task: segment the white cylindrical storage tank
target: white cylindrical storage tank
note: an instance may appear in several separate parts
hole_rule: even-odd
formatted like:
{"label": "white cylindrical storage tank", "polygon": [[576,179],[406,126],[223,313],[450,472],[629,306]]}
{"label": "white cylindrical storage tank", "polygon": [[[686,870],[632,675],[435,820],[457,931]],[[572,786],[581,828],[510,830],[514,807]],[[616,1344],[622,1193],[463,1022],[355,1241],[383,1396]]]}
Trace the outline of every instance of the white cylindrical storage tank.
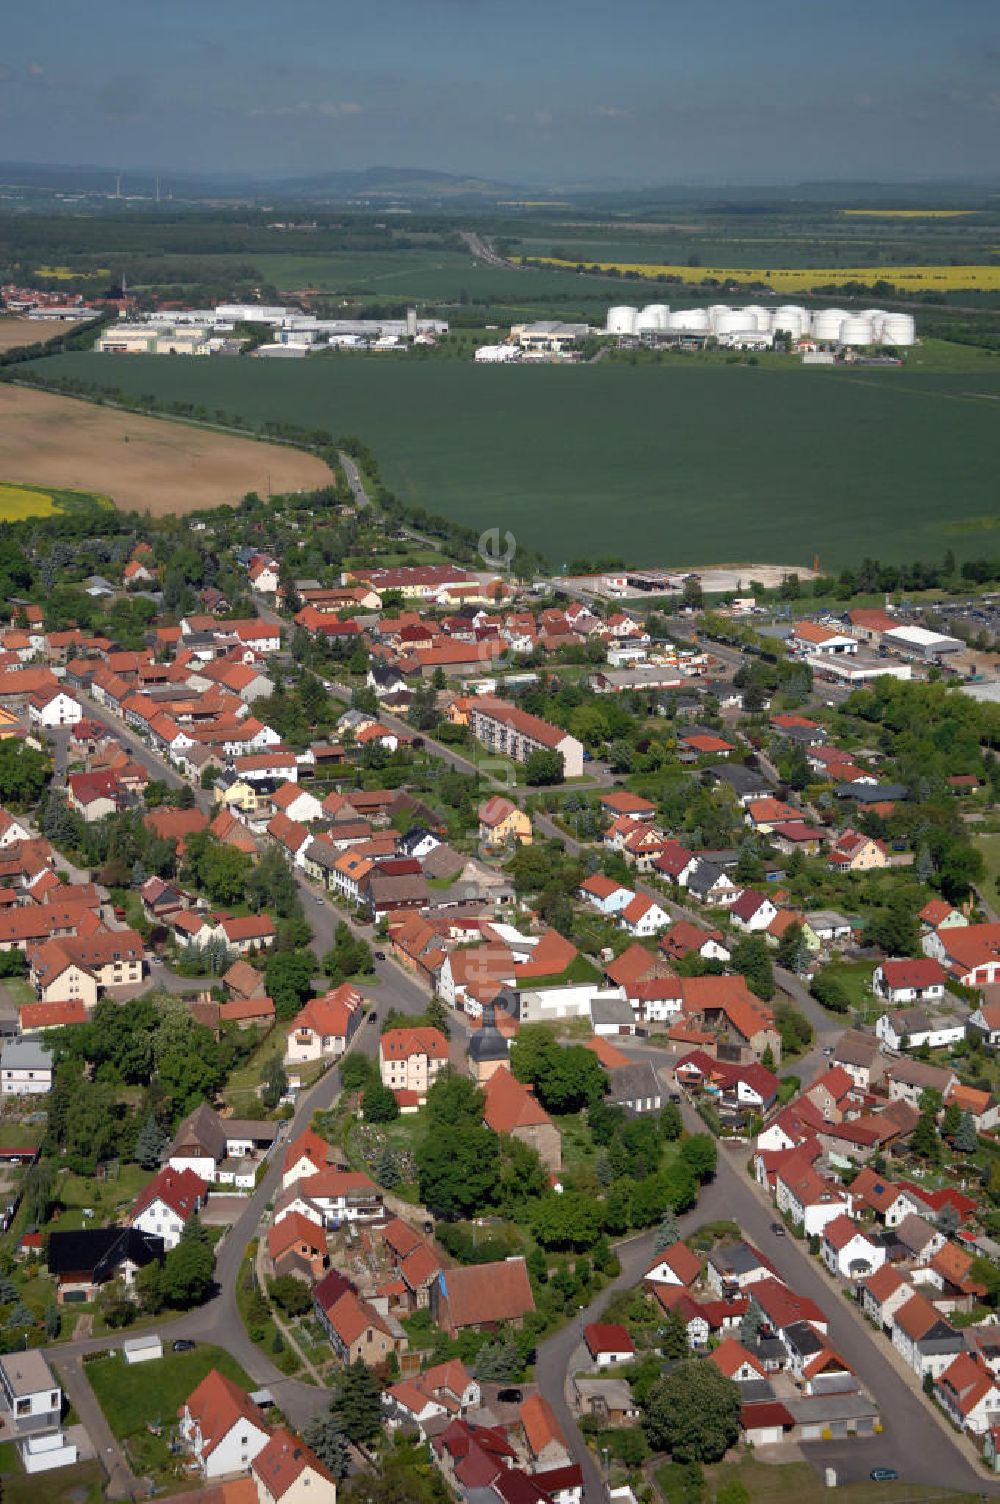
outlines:
{"label": "white cylindrical storage tank", "polygon": [[670,312],[668,327],[672,330],[676,330],[696,332],[707,332],[709,328],[709,314],[707,309],[701,308],[677,310]]}
{"label": "white cylindrical storage tank", "polygon": [[771,310],[759,305],[750,305],[738,311],[744,316],[744,321],[741,327],[745,329],[755,329],[760,331],[767,332],[771,329]]}
{"label": "white cylindrical storage tank", "polygon": [[732,311],[730,305],[718,304],[720,305],[710,305],[708,311],[710,324],[713,329],[715,329],[718,318]]}
{"label": "white cylindrical storage tank", "polygon": [[716,317],[714,328],[716,334],[722,336],[737,333],[755,333],[759,332],[754,324],[747,320],[745,310],[739,309],[730,309]]}
{"label": "white cylindrical storage tank", "polygon": [[818,310],[813,314],[812,331],[818,340],[839,340],[841,325],[848,316],[847,312],[842,309],[829,308]]}
{"label": "white cylindrical storage tank", "polygon": [[839,339],[842,344],[854,347],[862,347],[872,344],[874,340],[874,334],[871,320],[861,315],[851,315],[844,319],[840,328]]}
{"label": "white cylindrical storage tank", "polygon": [[607,315],[606,326],[606,332],[610,334],[623,335],[636,334],[638,314],[637,308],[627,305],[619,305],[610,308]]}
{"label": "white cylindrical storage tank", "polygon": [[916,340],[915,321],[911,315],[903,313],[886,313],[882,319],[879,331],[879,336],[883,344],[894,346],[913,346]]}
{"label": "white cylindrical storage tank", "polygon": [[669,306],[661,304],[646,305],[638,314],[637,323],[637,330],[641,332],[645,330],[664,330],[668,329]]}
{"label": "white cylindrical storage tank", "polygon": [[772,330],[776,333],[780,331],[787,333],[796,339],[807,333],[810,327],[810,318],[808,310],[798,305],[783,305],[774,310],[771,323]]}

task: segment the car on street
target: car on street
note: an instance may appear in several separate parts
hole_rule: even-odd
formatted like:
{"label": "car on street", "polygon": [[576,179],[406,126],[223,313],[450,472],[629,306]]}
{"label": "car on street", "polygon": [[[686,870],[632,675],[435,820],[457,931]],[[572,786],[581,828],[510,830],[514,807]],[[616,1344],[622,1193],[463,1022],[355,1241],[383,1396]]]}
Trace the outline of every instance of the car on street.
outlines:
{"label": "car on street", "polygon": [[896,1469],[885,1467],[876,1467],[871,1470],[870,1475],[871,1480],[877,1482],[883,1482],[896,1481],[899,1475]]}
{"label": "car on street", "polygon": [[770,1226],[770,1230],[775,1237],[782,1237],[786,1236],[786,1229],[783,1223],[779,1222],[773,1222]]}
{"label": "car on street", "polygon": [[180,1338],[174,1340],[172,1344],[172,1351],[180,1353],[194,1350],[196,1346],[195,1341],[191,1339]]}
{"label": "car on street", "polygon": [[323,906],[325,903],[325,897],[321,895],[314,895],[314,902],[318,905]]}
{"label": "car on street", "polygon": [[831,1045],[824,1048],[823,1051],[824,1056],[832,1056],[835,1051],[835,1046]]}
{"label": "car on street", "polygon": [[386,958],[386,953],[382,950],[375,950],[374,955],[375,959],[384,961]]}

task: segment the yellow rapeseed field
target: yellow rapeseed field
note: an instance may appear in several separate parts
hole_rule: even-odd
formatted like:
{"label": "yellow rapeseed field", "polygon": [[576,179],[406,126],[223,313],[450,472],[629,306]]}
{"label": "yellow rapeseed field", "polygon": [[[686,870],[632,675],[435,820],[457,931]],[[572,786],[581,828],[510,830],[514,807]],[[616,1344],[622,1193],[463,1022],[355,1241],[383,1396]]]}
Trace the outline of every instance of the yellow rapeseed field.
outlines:
{"label": "yellow rapeseed field", "polygon": [[884,209],[853,208],[840,210],[843,214],[851,216],[888,217],[903,218],[948,218],[972,215],[982,211],[972,209]]}
{"label": "yellow rapeseed field", "polygon": [[109,268],[98,268],[88,271],[77,271],[66,265],[51,266],[47,265],[41,265],[36,268],[36,275],[59,280],[68,280],[80,277],[106,277],[110,275]]}
{"label": "yellow rapeseed field", "polygon": [[50,495],[41,490],[0,482],[0,522],[19,522],[33,516],[47,516],[61,510]]}
{"label": "yellow rapeseed field", "polygon": [[[1000,265],[917,265],[905,266],[767,269],[705,266],[694,269],[686,265],[585,261],[586,268],[603,272],[614,271],[647,279],[668,276],[687,283],[698,283],[709,277],[720,282],[755,283],[765,285],[778,292],[807,293],[815,288],[852,282],[868,286],[881,282],[916,292],[969,290],[1000,291]],[[572,269],[579,263],[565,259],[532,257],[531,263]]]}

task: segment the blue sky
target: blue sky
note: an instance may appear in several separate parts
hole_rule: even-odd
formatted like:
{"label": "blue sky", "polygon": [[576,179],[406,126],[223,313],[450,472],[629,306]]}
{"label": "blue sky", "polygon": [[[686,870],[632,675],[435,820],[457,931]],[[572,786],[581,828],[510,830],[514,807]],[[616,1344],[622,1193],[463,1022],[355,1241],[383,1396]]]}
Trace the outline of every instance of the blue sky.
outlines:
{"label": "blue sky", "polygon": [[514,181],[781,182],[821,178],[887,179],[996,173],[1000,121],[1000,7],[992,0],[407,0],[35,0],[5,13],[0,65],[0,157],[17,160],[292,175],[381,164],[486,174]]}

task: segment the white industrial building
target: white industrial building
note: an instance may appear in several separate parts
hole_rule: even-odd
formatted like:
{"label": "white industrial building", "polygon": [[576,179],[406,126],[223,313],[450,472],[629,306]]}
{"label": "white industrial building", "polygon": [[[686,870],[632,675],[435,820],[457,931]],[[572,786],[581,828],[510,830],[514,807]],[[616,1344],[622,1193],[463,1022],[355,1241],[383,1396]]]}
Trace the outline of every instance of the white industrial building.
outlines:
{"label": "white industrial building", "polygon": [[719,343],[732,348],[769,348],[778,334],[797,340],[810,337],[821,343],[830,343],[852,348],[912,346],[917,340],[913,316],[874,308],[853,312],[837,308],[811,310],[799,305],[783,305],[773,308],[756,305],[734,307],[724,304],[673,310],[667,304],[650,304],[641,309],[626,304],[609,308],[604,332],[624,338],[644,339],[653,343],[687,339],[700,341],[713,336]]}
{"label": "white industrial building", "polygon": [[927,660],[935,660],[946,654],[962,651],[965,645],[961,639],[943,634],[915,625],[902,625],[882,633],[883,642],[906,655]]}
{"label": "white industrial building", "polygon": [[224,338],[242,324],[268,325],[274,332],[273,339],[256,351],[263,358],[296,358],[323,347],[354,349],[396,349],[406,339],[422,345],[449,331],[448,321],[419,317],[411,307],[404,318],[368,319],[322,319],[291,306],[245,304],[218,304],[214,309],[158,310],[127,323],[120,321],[103,331],[94,348],[103,353],[212,354],[234,346]]}

